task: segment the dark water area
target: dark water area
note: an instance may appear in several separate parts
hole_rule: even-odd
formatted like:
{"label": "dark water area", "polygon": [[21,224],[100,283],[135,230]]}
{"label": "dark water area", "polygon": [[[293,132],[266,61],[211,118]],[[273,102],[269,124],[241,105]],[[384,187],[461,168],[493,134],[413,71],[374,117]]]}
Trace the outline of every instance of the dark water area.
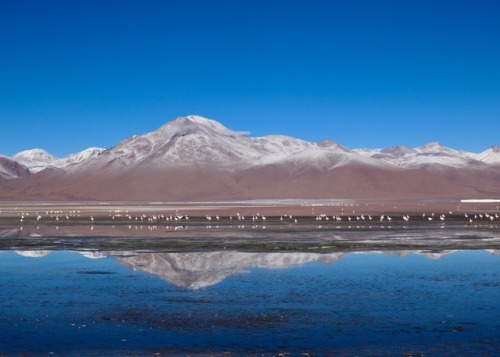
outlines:
{"label": "dark water area", "polygon": [[353,356],[435,355],[492,356],[497,354],[500,346],[500,259],[498,250],[404,250],[352,252],[245,252],[234,250],[219,251],[145,252],[136,250],[90,251],[7,250],[0,253],[0,355],[14,356],[85,355],[147,356],[162,355],[315,355]]}

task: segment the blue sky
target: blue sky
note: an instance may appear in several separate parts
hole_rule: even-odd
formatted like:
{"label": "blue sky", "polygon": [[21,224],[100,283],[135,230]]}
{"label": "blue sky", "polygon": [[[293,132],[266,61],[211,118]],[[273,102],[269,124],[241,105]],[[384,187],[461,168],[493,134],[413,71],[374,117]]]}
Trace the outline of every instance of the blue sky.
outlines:
{"label": "blue sky", "polygon": [[196,114],[215,119],[234,130],[250,132],[252,137],[278,133],[315,141],[329,138],[351,148],[401,145],[418,146],[430,141],[437,141],[454,148],[478,152],[500,143],[500,1],[356,0],[351,1],[167,0],[8,1],[0,0],[0,153],[10,155],[25,149],[40,147],[60,157],[90,146],[110,147],[126,137],[151,131],[177,116]]}

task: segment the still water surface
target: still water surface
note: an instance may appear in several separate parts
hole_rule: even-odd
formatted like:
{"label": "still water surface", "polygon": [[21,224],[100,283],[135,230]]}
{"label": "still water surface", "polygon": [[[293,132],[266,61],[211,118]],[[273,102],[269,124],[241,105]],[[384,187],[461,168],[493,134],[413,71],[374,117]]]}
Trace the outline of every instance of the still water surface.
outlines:
{"label": "still water surface", "polygon": [[459,251],[406,251],[350,253],[257,252],[219,251],[165,253],[126,251],[109,252],[35,251],[5,251],[0,254],[0,355],[183,355],[187,354],[218,355],[276,355],[280,353],[345,356],[400,355],[495,355],[500,347],[500,258],[497,251],[463,250]]}

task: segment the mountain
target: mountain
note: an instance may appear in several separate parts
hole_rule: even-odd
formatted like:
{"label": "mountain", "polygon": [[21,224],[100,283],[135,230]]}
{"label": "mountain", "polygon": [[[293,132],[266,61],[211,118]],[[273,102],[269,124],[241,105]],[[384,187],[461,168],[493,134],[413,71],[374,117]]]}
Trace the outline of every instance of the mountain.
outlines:
{"label": "mountain", "polygon": [[95,160],[89,161],[84,167],[89,168],[113,168],[117,169],[134,166],[157,168],[170,168],[213,167],[230,169],[250,167],[284,163],[310,163],[314,160],[314,165],[325,169],[329,169],[354,162],[379,166],[389,166],[384,163],[377,163],[362,157],[333,142],[327,142],[313,143],[285,136],[275,135],[257,138],[250,138],[240,133],[232,131],[215,121],[197,116],[189,116],[175,119],[153,132],[144,135],[131,137],[121,142],[114,147],[106,151]]}
{"label": "mountain", "polygon": [[80,164],[99,155],[104,149],[91,147],[78,153],[73,154],[61,159],[57,158],[46,151],[42,149],[32,149],[23,151],[13,156],[12,159],[22,164],[28,168],[31,173],[36,173],[48,168],[67,168],[73,165]]}
{"label": "mountain", "polygon": [[500,180],[500,156],[498,147],[493,147],[480,154],[454,150],[446,147],[436,142],[432,142],[416,148],[411,148],[403,146],[399,146],[380,149],[363,149],[354,151],[361,155],[381,160],[392,164],[402,168],[415,169],[422,169],[431,172],[467,187],[472,187],[484,192],[497,194]]}
{"label": "mountain", "polygon": [[15,179],[22,177],[29,176],[30,174],[29,170],[26,167],[19,163],[6,157],[0,156],[0,180],[4,180]]}
{"label": "mountain", "polygon": [[52,166],[58,161],[58,159],[46,151],[42,149],[32,149],[20,152],[12,156],[12,160],[14,160],[22,164],[28,168],[31,173],[35,173]]}
{"label": "mountain", "polygon": [[[434,142],[414,149],[403,146],[381,149],[350,150],[332,141],[310,142],[282,135],[250,137],[244,133],[232,131],[216,121],[198,116],[188,116],[174,119],[153,132],[129,137],[108,150],[93,148],[60,160],[39,149],[14,155],[34,171],[42,167],[47,168],[27,178],[1,183],[0,198],[22,199],[129,200],[200,201],[209,200],[304,198],[399,198],[489,197],[500,192],[500,167],[485,162],[479,155],[453,150]],[[484,157],[488,160],[492,157],[494,153]]]}
{"label": "mountain", "polygon": [[416,148],[412,148],[404,146],[397,146],[380,149],[359,149],[354,151],[363,156],[380,159],[393,164],[399,167],[406,168],[418,168],[427,167],[435,165],[446,166],[457,168],[476,166],[477,167],[487,167],[489,164],[480,159],[477,155],[462,151],[457,151],[446,147],[436,142],[432,142]]}

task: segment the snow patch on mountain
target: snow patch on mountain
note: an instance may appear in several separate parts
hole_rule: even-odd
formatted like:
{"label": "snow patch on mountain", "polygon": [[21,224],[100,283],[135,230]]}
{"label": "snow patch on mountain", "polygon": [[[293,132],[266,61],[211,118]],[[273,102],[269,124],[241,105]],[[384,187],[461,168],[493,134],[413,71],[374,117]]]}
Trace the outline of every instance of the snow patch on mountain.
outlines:
{"label": "snow patch on mountain", "polygon": [[307,167],[313,167],[319,170],[329,170],[344,166],[353,165],[363,165],[375,167],[395,168],[391,163],[367,158],[352,152],[336,151],[332,151],[315,148],[311,148],[300,152],[275,154],[263,157],[259,162],[260,165],[270,165],[285,164],[296,168]]}
{"label": "snow patch on mountain", "polygon": [[63,168],[67,167],[67,166],[80,164],[100,155],[105,149],[100,148],[96,147],[91,147],[77,153],[69,155],[66,157],[58,161],[56,167]]}

